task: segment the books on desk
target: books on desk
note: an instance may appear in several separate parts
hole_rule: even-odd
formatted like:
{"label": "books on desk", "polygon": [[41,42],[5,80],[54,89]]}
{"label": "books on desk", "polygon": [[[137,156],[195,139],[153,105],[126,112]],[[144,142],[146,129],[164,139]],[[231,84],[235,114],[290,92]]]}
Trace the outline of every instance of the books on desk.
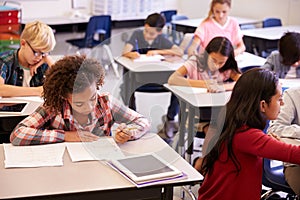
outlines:
{"label": "books on desk", "polygon": [[183,179],[188,177],[169,163],[168,163],[161,158],[155,154],[144,154],[142,155],[132,156],[124,158],[109,161],[108,164],[114,169],[138,187],[142,187],[157,184],[160,182],[165,181],[177,179]]}
{"label": "books on desk", "polygon": [[133,62],[160,62],[165,59],[165,57],[161,55],[154,55],[150,56],[143,54],[141,54],[139,58],[134,59]]}

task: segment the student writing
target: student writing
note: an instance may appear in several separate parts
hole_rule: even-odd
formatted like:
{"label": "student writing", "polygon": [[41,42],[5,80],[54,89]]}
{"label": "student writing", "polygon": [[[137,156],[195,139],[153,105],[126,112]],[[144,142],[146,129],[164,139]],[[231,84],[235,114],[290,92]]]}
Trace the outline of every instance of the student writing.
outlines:
{"label": "student writing", "polygon": [[217,36],[222,36],[227,37],[235,48],[234,52],[236,56],[237,55],[244,52],[246,48],[242,39],[243,36],[240,29],[238,22],[233,18],[228,16],[231,6],[231,0],[212,0],[209,12],[207,18],[203,20],[196,30],[194,34],[194,38],[192,43],[188,50],[188,56],[195,54],[196,49],[200,46],[200,51],[203,51],[207,45],[211,40],[213,38]]}
{"label": "student writing", "polygon": [[280,39],[278,45],[279,51],[273,51],[267,58],[266,63],[261,67],[275,72],[279,78],[300,78],[300,33],[294,32],[286,32]]}
{"label": "student writing", "polygon": [[48,72],[43,86],[44,90],[43,94],[44,104],[33,113],[18,124],[11,134],[10,140],[13,145],[45,144],[46,143],[92,141],[96,140],[101,136],[107,136],[111,135],[111,127],[115,122],[120,124],[117,129],[115,137],[116,142],[123,143],[129,140],[136,139],[140,137],[148,131],[150,125],[147,119],[141,115],[123,105],[107,93],[99,94],[96,89],[104,84],[104,70],[100,64],[96,61],[82,56],[67,56],[56,62]]}
{"label": "student writing", "polygon": [[42,91],[42,86],[44,79],[44,75],[47,70],[54,62],[49,54],[54,48],[56,43],[53,31],[48,25],[38,21],[27,23],[21,34],[20,39],[20,48],[16,50],[12,50],[0,53],[0,96],[22,96],[41,95]]}

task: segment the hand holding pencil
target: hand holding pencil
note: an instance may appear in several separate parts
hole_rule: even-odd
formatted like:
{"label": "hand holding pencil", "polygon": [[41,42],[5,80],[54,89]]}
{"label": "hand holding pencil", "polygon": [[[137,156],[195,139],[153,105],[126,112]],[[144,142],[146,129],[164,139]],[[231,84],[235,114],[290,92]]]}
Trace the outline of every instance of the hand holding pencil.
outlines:
{"label": "hand holding pencil", "polygon": [[120,124],[116,130],[115,139],[117,143],[121,143],[122,144],[128,141],[129,139],[130,141],[133,137],[132,131],[137,129],[138,128],[134,126],[136,125],[126,125],[125,123],[121,123],[123,124]]}

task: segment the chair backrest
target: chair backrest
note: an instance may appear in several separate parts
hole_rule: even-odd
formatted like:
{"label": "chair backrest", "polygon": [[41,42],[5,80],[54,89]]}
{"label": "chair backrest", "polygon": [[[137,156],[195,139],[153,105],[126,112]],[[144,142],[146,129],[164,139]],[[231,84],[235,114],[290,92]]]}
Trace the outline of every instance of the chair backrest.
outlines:
{"label": "chair backrest", "polygon": [[190,46],[192,43],[194,37],[194,33],[185,33],[181,42],[179,46],[184,52],[184,54],[187,54],[187,51]]}
{"label": "chair backrest", "polygon": [[177,10],[164,10],[166,11],[161,11],[160,14],[164,16],[166,20],[166,23],[170,23],[172,19],[172,16],[177,14]]}
{"label": "chair backrest", "polygon": [[[183,35],[183,33],[181,32],[177,32],[176,29],[176,25],[174,24],[172,24],[172,37],[173,43],[177,44],[178,45],[179,45],[182,39]],[[171,17],[171,22],[177,20],[183,20],[188,19],[188,17],[184,15],[178,15],[176,14]]]}
{"label": "chair backrest", "polygon": [[86,47],[90,47],[93,43],[94,36],[95,34],[99,34],[102,38],[98,38],[101,42],[106,41],[104,42],[108,44],[110,42],[109,40],[111,36],[111,16],[109,15],[99,15],[97,16],[92,16],[89,20],[86,31],[85,35],[85,39]]}
{"label": "chair backrest", "polygon": [[282,26],[282,24],[281,19],[277,18],[267,18],[263,20],[263,28],[268,27]]}

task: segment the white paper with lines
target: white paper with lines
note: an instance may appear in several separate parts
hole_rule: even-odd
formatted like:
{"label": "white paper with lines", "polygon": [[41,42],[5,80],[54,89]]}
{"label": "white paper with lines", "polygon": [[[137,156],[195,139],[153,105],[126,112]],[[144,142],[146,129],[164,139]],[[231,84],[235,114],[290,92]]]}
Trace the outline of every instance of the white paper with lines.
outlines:
{"label": "white paper with lines", "polygon": [[89,142],[69,143],[71,142],[66,143],[67,149],[73,163],[74,162],[89,160],[108,160],[124,158],[125,157],[123,153],[112,137],[102,137],[98,140],[94,142]]}
{"label": "white paper with lines", "polygon": [[4,159],[5,167],[5,168],[20,167],[33,167],[56,166],[62,166],[63,164],[63,156],[65,149],[65,143],[57,143],[55,144],[40,145],[20,146],[14,146],[11,144],[3,144],[4,148],[5,160]]}

